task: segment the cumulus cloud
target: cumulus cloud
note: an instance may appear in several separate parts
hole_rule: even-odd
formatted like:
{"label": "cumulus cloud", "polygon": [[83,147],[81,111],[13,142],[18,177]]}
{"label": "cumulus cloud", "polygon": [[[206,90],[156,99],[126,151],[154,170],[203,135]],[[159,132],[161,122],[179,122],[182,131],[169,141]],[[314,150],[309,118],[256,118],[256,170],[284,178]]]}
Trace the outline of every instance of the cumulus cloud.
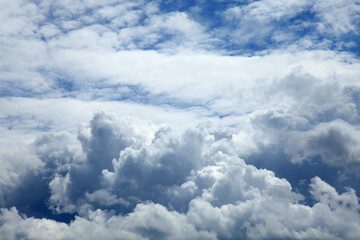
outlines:
{"label": "cumulus cloud", "polygon": [[28,218],[19,215],[16,209],[2,210],[1,221],[5,223],[1,227],[0,234],[3,239],[16,239],[18,236],[26,239],[47,239],[50,237],[54,239],[75,239],[79,238],[94,239],[104,238],[109,239],[170,239],[193,239],[194,237],[198,239],[216,239],[214,234],[203,231],[197,231],[193,225],[187,221],[186,216],[180,214],[175,212],[169,212],[162,205],[150,204],[145,205],[139,204],[132,214],[125,216],[110,216],[105,212],[98,210],[89,213],[89,219],[78,217],[69,225],[62,223],[58,223],[52,220]]}
{"label": "cumulus cloud", "polygon": [[297,133],[292,134],[287,143],[285,151],[292,156],[292,161],[299,162],[309,159],[316,156],[321,156],[321,160],[331,165],[339,166],[343,166],[350,169],[357,168],[359,164],[359,147],[358,130],[346,122],[340,120],[336,120],[328,123],[322,123],[305,132]]}
{"label": "cumulus cloud", "polygon": [[[15,139],[7,139],[5,138],[1,140],[0,159],[1,168],[0,173],[0,205],[5,206],[9,198],[11,199],[11,190],[18,185],[23,177],[23,175],[30,171],[36,170],[44,165],[43,163],[29,147],[28,144],[18,140],[21,135],[17,135]],[[5,134],[2,136],[6,136]],[[11,136],[7,136],[10,138]]]}
{"label": "cumulus cloud", "polygon": [[47,201],[50,208],[57,212],[75,212],[79,215],[69,224],[61,223],[46,219],[39,219],[22,215],[15,208],[2,209],[0,233],[6,239],[11,239],[21,236],[25,238],[37,238],[53,236],[58,239],[82,237],[90,238],[105,237],[110,239],[121,236],[126,239],[147,238],[166,239],[170,238],[229,239],[247,238],[254,239],[269,237],[277,238],[356,239],[360,230],[358,218],[359,203],[355,191],[349,188],[345,193],[338,194],[335,189],[317,177],[313,178],[309,189],[316,203],[312,207],[302,204],[303,196],[293,191],[291,184],[285,179],[278,178],[272,171],[256,168],[238,157],[233,139],[237,134],[203,126],[180,133],[174,131],[167,127],[128,117],[117,117],[103,113],[95,115],[89,126],[80,131],[78,136],[85,158],[77,152],[75,145],[68,145],[69,140],[64,141],[65,135],[54,135],[44,136],[35,141],[37,154],[45,165],[41,171],[36,174],[47,178],[49,198],[41,201]]}
{"label": "cumulus cloud", "polygon": [[[286,238],[303,239],[336,239],[340,238],[355,239],[356,235],[359,231],[359,226],[356,220],[358,206],[358,200],[351,190],[339,196],[334,189],[318,178],[314,178],[312,183],[313,193],[317,198],[317,190],[324,194],[331,192],[335,193],[326,201],[320,201],[311,207],[292,202],[284,196],[279,199],[273,198],[265,193],[257,198],[235,204],[227,204],[220,207],[214,207],[200,199],[196,199],[191,202],[188,214],[195,219],[195,224],[199,224],[201,227],[209,229],[216,225],[219,238],[229,239],[246,238],[252,239],[267,238],[288,239]],[[348,227],[341,224],[340,218],[345,219],[350,218],[355,220],[352,230],[350,232]],[[355,205],[348,208],[337,202],[338,198],[346,198],[349,196],[349,202],[354,201]],[[332,208],[330,202],[336,203]],[[335,221],[330,221],[324,220],[330,218]],[[205,222],[200,219],[207,219]],[[274,195],[278,195],[277,191]],[[279,183],[278,187],[282,186]],[[336,217],[339,213],[339,218]]]}
{"label": "cumulus cloud", "polygon": [[15,0],[10,2],[0,1],[0,134],[0,239],[100,239],[357,239],[360,234],[358,186],[360,107],[359,65],[357,43],[359,10],[357,1],[249,1],[129,1],[125,0],[85,1],[52,0],[36,1]]}
{"label": "cumulus cloud", "polygon": [[[162,201],[168,187],[182,184],[191,171],[200,168],[206,161],[201,154],[207,141],[205,133],[199,132],[185,132],[180,139],[174,137],[167,128],[155,126],[149,123],[129,118],[113,119],[110,115],[99,114],[94,117],[90,125],[90,135],[81,133],[79,137],[87,157],[86,162],[82,162],[72,165],[68,175],[53,181],[53,190],[56,195],[65,199],[53,198],[60,203],[70,201],[81,204],[84,197],[95,203],[109,205],[110,203],[127,205],[148,200]],[[66,192],[67,194],[56,194],[57,190]],[[58,188],[59,184],[64,187]],[[107,189],[107,191],[100,190]]]}
{"label": "cumulus cloud", "polygon": [[357,166],[358,158],[358,151],[357,147],[358,143],[357,130],[359,122],[359,118],[357,92],[358,87],[350,85],[343,87],[338,81],[330,80],[321,80],[310,75],[296,72],[274,83],[270,90],[272,94],[268,101],[273,101],[272,107],[254,112],[250,118],[251,123],[255,131],[254,136],[259,147],[266,151],[265,149],[273,148],[277,151],[282,152],[289,157],[293,163],[301,164],[305,161],[320,161],[330,166],[340,167],[350,170]]}

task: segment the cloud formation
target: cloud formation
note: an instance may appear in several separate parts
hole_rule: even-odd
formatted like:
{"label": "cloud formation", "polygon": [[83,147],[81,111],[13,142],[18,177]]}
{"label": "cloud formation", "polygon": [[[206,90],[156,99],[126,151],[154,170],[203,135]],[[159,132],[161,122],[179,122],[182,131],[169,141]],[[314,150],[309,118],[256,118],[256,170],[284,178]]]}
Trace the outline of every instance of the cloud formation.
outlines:
{"label": "cloud formation", "polygon": [[[354,190],[349,188],[346,192],[340,194],[332,187],[316,176],[311,180],[310,191],[315,203],[312,207],[302,204],[303,196],[293,191],[291,185],[287,180],[276,177],[272,171],[256,168],[238,157],[234,143],[235,135],[204,126],[178,133],[164,126],[160,126],[133,118],[112,116],[104,113],[95,114],[88,128],[81,129],[78,136],[79,142],[75,145],[69,145],[69,140],[64,141],[65,135],[47,135],[35,141],[38,156],[45,165],[36,174],[44,177],[33,180],[47,178],[50,196],[47,200],[50,208],[57,212],[75,212],[79,215],[69,225],[51,220],[23,216],[14,208],[2,210],[0,234],[7,240],[20,236],[27,238],[40,238],[53,236],[58,239],[71,238],[78,236],[89,238],[106,237],[111,239],[122,236],[126,239],[147,238],[167,239],[171,238],[230,239],[247,238],[254,239],[263,238],[336,239],[341,238],[356,239],[360,231],[358,218],[359,202]],[[80,142],[85,159],[76,149]]]}
{"label": "cloud formation", "polygon": [[0,218],[0,239],[7,239],[240,239],[357,239],[360,234],[359,209],[359,130],[360,118],[359,5],[358,1],[257,1],[133,1],[121,0],[89,1],[48,0],[38,1],[22,0],[0,1]]}

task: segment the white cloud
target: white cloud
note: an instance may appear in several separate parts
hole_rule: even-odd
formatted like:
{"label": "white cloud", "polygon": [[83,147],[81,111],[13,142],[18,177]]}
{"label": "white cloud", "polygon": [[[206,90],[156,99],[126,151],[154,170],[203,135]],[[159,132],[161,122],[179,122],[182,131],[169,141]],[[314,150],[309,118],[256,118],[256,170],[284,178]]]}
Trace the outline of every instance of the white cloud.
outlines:
{"label": "white cloud", "polygon": [[269,109],[254,112],[250,118],[253,127],[255,131],[254,138],[257,143],[261,146],[272,146],[281,151],[283,150],[291,159],[292,163],[301,163],[306,160],[311,161],[320,156],[322,162],[331,166],[342,167],[350,170],[358,165],[358,151],[357,147],[358,138],[355,133],[358,131],[359,117],[359,102],[357,97],[358,87],[352,86],[353,85],[342,87],[339,81],[317,79],[310,75],[296,73],[288,76],[274,84],[270,91],[273,93],[272,97],[270,101],[274,101]]}
{"label": "white cloud", "polygon": [[15,239],[20,236],[24,238],[48,239],[49,237],[53,239],[77,239],[81,238],[90,239],[97,239],[101,238],[112,239],[168,239],[194,239],[216,239],[215,234],[202,231],[197,231],[193,225],[187,222],[186,217],[176,212],[169,212],[163,206],[154,204],[139,204],[132,214],[125,216],[114,216],[110,217],[105,213],[100,210],[89,212],[89,219],[78,217],[69,225],[62,223],[58,223],[52,220],[21,217],[15,208],[1,211],[0,220],[5,223],[1,225],[0,232],[1,239]]}
{"label": "white cloud", "polygon": [[[331,51],[285,53],[281,52],[275,52],[269,55],[249,57],[240,56],[236,57],[220,56],[213,54],[200,54],[184,52],[174,55],[160,54],[154,51],[126,51],[118,52],[86,49],[80,50],[64,50],[60,49],[52,53],[52,66],[57,66],[53,71],[61,72],[70,78],[80,88],[88,89],[94,86],[111,86],[117,84],[126,84],[140,87],[144,94],[148,94],[150,99],[155,98],[160,99],[170,97],[172,102],[179,102],[179,105],[190,103],[194,105],[200,105],[205,104],[210,107],[215,107],[219,112],[226,108],[228,112],[235,111],[253,111],[259,104],[255,101],[260,101],[265,104],[261,94],[264,88],[274,80],[284,78],[298,68],[304,68],[303,72],[312,74],[320,79],[331,78],[335,75],[336,79],[341,79],[342,84],[357,82],[355,77],[359,75],[358,61],[346,55],[336,55]],[[353,65],[349,65],[343,61],[348,60],[353,61]]]}
{"label": "white cloud", "polygon": [[[235,239],[240,236],[244,238],[255,239],[268,238],[285,239],[289,238],[296,239],[339,239],[343,238],[352,239],[356,239],[356,235],[359,231],[359,223],[357,219],[358,200],[353,191],[351,190],[340,195],[332,188],[318,178],[314,178],[311,187],[316,190],[311,191],[319,202],[312,207],[307,206],[292,202],[291,199],[284,196],[277,198],[279,192],[275,191],[263,192],[262,190],[257,197],[246,201],[240,201],[234,204],[228,204],[217,207],[213,206],[203,199],[195,199],[191,201],[189,211],[187,214],[191,222],[200,229],[214,229],[218,234],[218,238]],[[318,192],[326,193],[330,191],[333,195],[326,198],[318,198]],[[267,177],[268,186],[274,188],[274,183]],[[343,219],[352,219],[351,224],[343,224]],[[349,207],[345,207],[347,200],[353,204]],[[343,199],[340,205],[338,202],[339,199]],[[286,186],[286,181],[284,181],[282,186]],[[245,183],[251,183],[252,181],[247,182],[244,178]],[[257,190],[251,188],[247,191]],[[290,191],[284,189],[285,193]]]}
{"label": "white cloud", "polygon": [[[67,1],[42,1],[38,6],[34,4],[23,5],[19,4],[9,9],[4,16],[3,22],[22,20],[21,29],[30,28],[29,35],[12,27],[14,33],[3,36],[6,45],[2,45],[5,55],[0,63],[3,67],[3,87],[9,90],[6,94],[20,96],[27,92],[48,93],[60,95],[69,90],[60,84],[63,82],[88,93],[89,88],[112,87],[117,84],[137,84],[143,89],[151,94],[160,94],[171,95],[171,101],[177,100],[194,101],[226,109],[227,114],[233,110],[228,107],[243,94],[243,87],[258,80],[278,78],[287,74],[295,67],[302,66],[306,72],[322,75],[337,74],[340,79],[345,74],[349,76],[358,74],[357,60],[346,54],[341,55],[331,51],[300,51],[296,49],[289,50],[295,54],[290,54],[279,51],[267,53],[261,57],[221,57],[215,54],[204,53],[206,49],[217,49],[211,45],[219,40],[207,29],[193,18],[190,13],[178,12],[161,13],[157,4],[153,3],[111,1],[99,3],[85,1],[67,5]],[[277,2],[257,1],[241,7],[248,10],[245,15],[240,14],[239,18],[253,18],[266,16],[294,14],[307,4],[294,1]],[[176,54],[171,56],[149,51],[118,51],[125,49],[129,50],[149,47]],[[92,23],[83,23],[82,17],[94,18]],[[341,61],[345,59],[356,63],[351,66]],[[279,29],[276,33],[277,38],[284,35]],[[47,14],[52,14],[52,19],[45,18]],[[257,29],[251,23],[247,28]],[[46,42],[42,40],[41,36],[47,36]],[[258,65],[262,65],[262,70],[258,71]],[[234,96],[225,97],[229,93]],[[266,32],[266,26],[261,31]],[[8,27],[7,23],[1,26]],[[333,69],[331,74],[329,69]]]}
{"label": "white cloud", "polygon": [[47,200],[51,209],[60,212],[77,212],[80,216],[68,225],[50,220],[21,217],[14,208],[2,210],[0,232],[1,236],[22,236],[29,238],[38,238],[55,236],[60,239],[82,236],[89,238],[105,237],[111,239],[117,236],[142,239],[147,237],[161,239],[174,238],[229,239],[235,239],[240,236],[255,239],[267,237],[279,238],[356,239],[360,230],[358,216],[359,202],[354,190],[350,189],[341,194],[317,177],[312,180],[310,191],[316,202],[312,207],[300,203],[304,196],[294,192],[289,182],[285,179],[280,179],[271,171],[257,168],[247,164],[237,156],[236,134],[229,130],[203,125],[180,133],[163,126],[158,126],[149,122],[127,117],[117,117],[101,113],[95,115],[89,126],[89,130],[81,130],[78,137],[86,157],[85,161],[76,149],[79,143],[73,143],[63,134],[51,134],[45,135],[35,141],[35,150],[45,166],[39,173],[47,175],[51,197]]}
{"label": "white cloud", "polygon": [[[157,193],[161,202],[161,194],[166,194],[166,187],[181,184],[190,173],[203,165],[206,161],[201,155],[207,140],[205,133],[194,131],[188,131],[179,139],[173,136],[166,128],[158,127],[146,122],[131,118],[116,118],[103,114],[96,114],[90,125],[91,136],[78,135],[87,156],[86,162],[74,162],[69,171],[70,175],[52,182],[54,194],[62,198],[54,197],[57,209],[67,209],[62,203],[67,205],[69,200],[74,204],[83,204],[84,198],[101,205],[108,206],[111,201],[122,198],[123,206],[127,202],[145,201],[151,199],[157,199]],[[62,182],[66,183],[65,187],[56,187]],[[58,194],[57,188],[62,193]],[[102,192],[101,189],[109,189]]]}
{"label": "white cloud", "polygon": [[[0,75],[0,132],[2,136],[0,147],[0,208],[0,238],[71,239],[236,239],[240,238],[259,239],[356,239],[360,235],[359,202],[354,189],[346,188],[342,194],[317,176],[310,182],[310,195],[315,205],[309,204],[309,196],[298,194],[292,180],[277,178],[278,173],[248,165],[248,161],[258,156],[264,157],[265,167],[274,164],[299,164],[320,157],[322,162],[339,171],[358,169],[359,160],[360,62],[355,54],[326,49],[347,34],[357,34],[357,1],[333,3],[329,1],[233,1],[223,13],[228,21],[199,19],[200,5],[187,11],[165,11],[160,2],[130,1],[92,1],[47,0],[36,3],[0,0]],[[69,224],[31,217],[39,208],[42,213],[62,217],[57,213],[75,213],[75,219]],[[250,49],[252,55],[228,56],[231,51],[249,44],[264,45],[266,50]],[[302,19],[286,22],[303,13],[309,14]],[[271,160],[272,149],[281,159]],[[343,171],[345,178],[356,171]],[[311,32],[303,36],[296,34],[304,30]],[[11,206],[28,213],[28,218]],[[337,50],[345,43],[336,42]],[[321,41],[318,34],[329,39]],[[277,46],[266,46],[270,42]],[[337,187],[343,183],[334,182]]]}
{"label": "white cloud", "polygon": [[1,133],[2,135],[0,153],[0,163],[1,167],[0,172],[0,205],[3,207],[7,200],[9,192],[21,182],[23,176],[29,171],[35,171],[44,166],[41,160],[37,157],[35,153],[29,149],[29,143],[24,139],[25,135],[21,134],[10,133],[2,130]]}
{"label": "white cloud", "polygon": [[[93,202],[97,203],[102,206],[110,206],[123,205],[128,206],[129,204],[129,202],[115,196],[116,195],[111,194],[107,191],[103,189],[99,190],[98,190],[90,194],[88,193],[87,192],[86,197],[89,202]],[[65,210],[64,210],[65,212],[67,211]]]}
{"label": "white cloud", "polygon": [[[109,101],[90,101],[78,100],[70,98],[53,98],[45,99],[23,98],[2,98],[0,101],[1,107],[0,115],[5,129],[2,131],[10,133],[8,128],[18,131],[25,136],[30,135],[33,139],[45,130],[62,131],[77,132],[79,127],[93,117],[94,113],[103,111],[113,113],[120,116],[136,116],[142,119],[151,121],[157,124],[165,123],[181,129],[206,121],[219,122],[218,117],[208,116],[207,112],[202,109],[195,108],[190,111],[186,111],[179,109],[175,109],[168,106],[158,106],[138,104],[131,102]],[[10,125],[6,119],[13,118]]]}
{"label": "white cloud", "polygon": [[292,161],[297,162],[301,162],[317,156],[321,156],[322,161],[334,166],[343,166],[349,169],[357,168],[360,164],[359,159],[360,152],[359,145],[360,140],[358,136],[358,129],[345,122],[340,120],[336,120],[331,122],[318,124],[313,128],[305,132],[295,133],[291,134],[286,144],[285,151],[287,153],[292,157]]}
{"label": "white cloud", "polygon": [[225,13],[230,14],[225,17],[233,18],[241,20],[241,18],[256,20],[264,20],[280,19],[294,16],[295,14],[300,12],[304,10],[304,8],[308,6],[309,1],[295,1],[297,0],[287,1],[284,0],[280,1],[275,1],[263,0],[261,1],[256,1],[240,7],[235,7],[227,9]]}
{"label": "white cloud", "polygon": [[49,25],[45,25],[41,27],[39,31],[45,39],[46,38],[50,38],[61,33],[60,29],[55,25],[53,24],[47,24]]}
{"label": "white cloud", "polygon": [[[222,13],[224,18],[230,22],[218,30],[220,34],[224,34],[230,37],[230,41],[242,45],[254,43],[260,46],[265,45],[269,42],[268,38],[270,38],[279,44],[291,45],[294,41],[312,38],[311,42],[307,47],[303,45],[304,48],[313,47],[325,49],[328,48],[326,45],[321,47],[318,43],[323,41],[318,35],[328,36],[329,38],[336,37],[341,38],[345,34],[353,34],[357,35],[359,30],[357,26],[359,9],[359,3],[357,0],[347,1],[313,1],[309,0],[305,1],[275,1],[261,0],[238,6],[232,6]],[[341,41],[336,43],[341,50],[346,43]],[[234,25],[236,30],[229,28],[228,25]],[[314,14],[315,17],[308,18],[309,14]],[[301,33],[305,31],[308,33]]]}
{"label": "white cloud", "polygon": [[286,30],[286,26],[280,27],[278,26],[285,23],[287,19],[291,19],[309,7],[310,1],[273,1],[263,0],[261,1],[255,1],[245,5],[232,7],[226,10],[222,13],[225,19],[229,21],[229,25],[234,25],[234,29],[225,24],[224,29],[220,29],[220,33],[230,36],[230,41],[241,45],[253,43],[260,46],[265,45],[267,37],[272,36],[273,39],[278,41],[280,40],[279,36],[282,36],[282,41],[287,42],[291,41],[296,38],[296,34]]}
{"label": "white cloud", "polygon": [[358,0],[352,0],[348,1],[339,1],[335,2],[331,1],[315,1],[313,8],[314,11],[321,20],[318,24],[319,31],[324,33],[331,34],[338,36],[352,32],[359,34],[359,30],[357,25],[359,18],[360,9]]}
{"label": "white cloud", "polygon": [[[11,239],[19,235],[29,238],[53,237],[57,239],[84,237],[91,239],[101,237],[112,239],[121,236],[133,239],[137,237],[164,239],[191,239],[195,236],[200,239],[236,239],[240,236],[245,238],[254,239],[269,237],[280,239],[285,238],[307,239],[311,238],[320,239],[356,239],[360,230],[358,218],[359,203],[354,191],[350,189],[340,195],[329,185],[317,177],[312,180],[310,191],[317,203],[312,207],[300,204],[301,195],[292,192],[291,185],[284,179],[279,179],[270,171],[257,169],[238,158],[219,152],[214,155],[207,155],[216,161],[191,173],[187,182],[181,185],[184,191],[178,193],[177,197],[190,197],[189,208],[185,213],[170,211],[162,205],[148,202],[138,204],[132,212],[124,216],[105,211],[99,209],[95,211],[83,209],[83,217],[77,217],[68,225],[50,220],[21,217],[14,208],[9,210],[3,209],[1,213],[1,220],[0,235]],[[106,205],[115,203],[108,200],[117,200],[102,189],[91,194],[87,194],[88,204],[94,201],[107,200]],[[140,164],[135,167],[146,177],[154,169]],[[144,158],[132,161],[148,161]],[[127,196],[124,191],[120,196]]]}

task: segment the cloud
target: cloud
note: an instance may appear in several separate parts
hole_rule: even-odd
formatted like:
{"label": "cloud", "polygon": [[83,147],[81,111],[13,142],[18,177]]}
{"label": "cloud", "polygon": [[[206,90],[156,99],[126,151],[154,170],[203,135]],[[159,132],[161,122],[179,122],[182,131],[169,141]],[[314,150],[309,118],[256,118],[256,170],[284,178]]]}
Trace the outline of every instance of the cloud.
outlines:
{"label": "cloud", "polygon": [[[71,201],[74,205],[78,202],[82,203],[84,197],[98,204],[104,203],[109,206],[109,201],[119,201],[126,205],[127,201],[133,204],[147,200],[164,201],[161,196],[166,194],[167,187],[182,184],[191,171],[202,166],[202,152],[205,139],[204,133],[188,131],[179,139],[173,137],[166,128],[156,127],[149,123],[143,122],[136,119],[126,118],[115,119],[109,115],[96,114],[90,125],[90,137],[80,133],[79,138],[87,157],[86,162],[80,162],[71,167],[68,175],[62,177],[58,176],[52,183],[54,195],[65,199],[52,198],[60,203]],[[56,189],[63,192],[67,194],[58,194]],[[62,206],[56,206],[58,210]],[[102,192],[101,189],[108,189]]]}
{"label": "cloud", "polygon": [[[1,135],[4,137],[1,141],[0,158],[1,169],[0,172],[0,206],[5,206],[11,194],[13,188],[17,186],[22,180],[24,175],[29,171],[33,171],[38,169],[44,165],[43,163],[29,147],[27,143],[20,140],[22,135],[21,134],[15,135],[6,134]],[[15,136],[15,140],[11,138]]]}
{"label": "cloud", "polygon": [[193,225],[187,222],[186,217],[175,212],[169,212],[162,205],[150,204],[145,205],[141,204],[128,216],[113,216],[109,217],[107,213],[100,210],[89,213],[89,219],[78,217],[69,225],[62,223],[58,223],[52,220],[28,218],[19,215],[15,208],[8,210],[2,210],[1,221],[5,223],[1,225],[0,232],[0,236],[4,239],[14,239],[18,237],[27,238],[46,239],[50,237],[54,239],[74,239],[78,238],[95,239],[103,238],[110,239],[166,239],[170,238],[175,239],[192,239],[195,237],[198,239],[216,239],[214,234],[203,231],[197,231]]}
{"label": "cloud", "polygon": [[225,38],[231,42],[245,47],[245,49],[252,47],[261,50],[270,46],[275,47],[292,45],[294,42],[301,43],[297,46],[307,49],[312,48],[318,48],[325,49],[332,45],[339,49],[343,49],[357,43],[346,43],[345,36],[353,36],[358,34],[358,27],[357,27],[359,7],[357,1],[349,1],[339,2],[335,4],[331,1],[271,1],[264,0],[251,2],[237,6],[231,6],[222,13],[223,18],[229,23],[217,29]]}
{"label": "cloud", "polygon": [[[52,58],[59,59],[58,51],[67,49],[104,50],[115,52],[128,49],[170,48],[185,45],[190,48],[194,48],[207,42],[208,35],[203,31],[201,25],[190,19],[186,13],[177,12],[167,13],[160,13],[156,2],[151,2],[146,4],[141,1],[134,2],[112,1],[97,3],[87,1],[71,4],[66,1],[42,1],[37,4],[24,1],[14,1],[10,3],[2,2],[2,23],[0,27],[3,33],[1,37],[2,44],[0,48],[3,54],[0,63],[2,75],[1,84],[2,88],[1,95],[14,96],[21,96],[33,94],[45,94],[58,88],[63,88],[62,83],[72,82],[58,70],[58,66],[52,64]],[[72,84],[75,88],[78,84]]]}
{"label": "cloud", "polygon": [[[79,215],[69,224],[59,223],[52,220],[22,216],[15,208],[2,209],[0,234],[11,239],[18,235],[27,238],[37,238],[55,236],[60,239],[82,236],[88,238],[106,237],[110,239],[120,236],[127,238],[149,238],[166,239],[171,238],[230,239],[236,239],[240,237],[254,239],[268,237],[278,238],[355,239],[360,230],[358,219],[358,199],[354,190],[348,188],[346,192],[340,194],[332,187],[317,177],[313,178],[309,189],[316,203],[312,207],[301,203],[304,197],[293,191],[291,184],[285,179],[280,179],[271,171],[254,167],[238,157],[234,141],[236,134],[204,125],[181,132],[173,131],[167,127],[128,117],[118,117],[103,113],[94,115],[88,129],[81,130],[78,136],[86,159],[76,150],[79,143],[69,145],[69,136],[62,134],[44,136],[35,141],[35,148],[39,157],[46,165],[27,182],[45,181],[48,186],[48,196],[38,201],[46,201],[51,209],[58,212],[75,212]],[[28,185],[30,192],[32,187]]]}
{"label": "cloud", "polygon": [[0,2],[2,11],[0,28],[2,33],[0,37],[2,44],[0,45],[1,55],[0,61],[1,71],[1,95],[10,95],[17,94],[24,91],[31,91],[40,92],[48,89],[49,87],[44,77],[35,70],[44,64],[45,57],[43,53],[46,49],[46,45],[40,41],[37,33],[38,29],[38,24],[45,19],[35,4],[22,1],[13,1],[7,4],[5,0]]}
{"label": "cloud", "polygon": [[333,2],[329,1],[316,2],[313,7],[313,8],[317,15],[321,20],[318,24],[317,29],[318,27],[319,31],[338,36],[342,34],[346,34],[350,32],[355,32],[353,33],[358,34],[358,28],[357,24],[359,20],[358,14],[360,10],[358,3],[358,1],[355,0],[351,1],[342,1],[335,4]]}
{"label": "cloud", "polygon": [[[99,48],[99,44],[109,43],[109,47],[118,50],[123,50],[143,48],[165,48],[169,49],[178,46],[195,47],[202,41],[207,42],[209,35],[204,33],[202,26],[188,17],[186,13],[173,11],[175,12],[164,13],[159,10],[158,2],[153,1],[146,3],[142,1],[114,1],[110,3],[105,2],[96,4],[88,2],[82,2],[69,6],[63,1],[56,1],[38,5],[44,13],[50,12],[53,8],[57,9],[52,13],[54,19],[49,19],[61,28],[65,28],[63,35],[57,38],[48,38],[49,46],[73,48]],[[104,30],[99,32],[100,24]],[[77,26],[74,30],[72,25]]]}
{"label": "cloud", "polygon": [[196,1],[192,2],[170,1],[127,1],[119,0],[71,2],[67,0],[25,1],[16,0],[11,2],[0,1],[0,76],[0,166],[0,238],[9,239],[79,239],[195,239],[356,239],[359,235],[358,175],[360,90],[358,79],[360,69],[356,42],[358,29],[357,1],[333,3],[329,1]]}
{"label": "cloud", "polygon": [[[208,229],[215,228],[219,238],[230,239],[236,239],[239,237],[253,239],[266,238],[287,239],[285,238],[304,239],[312,238],[315,239],[337,239],[341,238],[356,239],[356,235],[359,231],[359,226],[355,219],[357,214],[353,208],[348,209],[338,205],[331,209],[327,202],[318,202],[312,207],[305,206],[300,204],[283,201],[285,199],[268,199],[265,194],[261,196],[266,199],[258,198],[244,202],[239,202],[236,204],[228,204],[217,208],[202,200],[198,199],[193,200],[190,204],[190,208],[188,213],[195,225],[202,229]],[[341,219],[352,219],[355,221],[352,227],[344,226]],[[325,185],[328,185],[317,178],[313,181],[318,181]],[[341,196],[351,195],[350,191]],[[357,198],[353,196],[353,200],[357,202]],[[336,201],[334,198],[330,201]]]}
{"label": "cloud", "polygon": [[225,19],[235,29],[226,29],[229,25],[224,25],[226,30],[220,31],[229,36],[229,41],[244,46],[252,44],[256,46],[254,47],[261,50],[263,45],[275,43],[281,44],[296,40],[298,34],[290,28],[302,23],[293,23],[289,20],[295,18],[309,7],[310,1],[265,1],[255,1],[243,5],[227,8],[222,14]]}
{"label": "cloud", "polygon": [[273,101],[270,108],[256,111],[251,115],[250,120],[254,130],[254,139],[261,151],[276,151],[280,154],[286,154],[281,157],[277,156],[277,158],[284,158],[289,157],[293,163],[301,164],[305,161],[315,162],[319,161],[333,167],[338,167],[349,170],[357,166],[357,157],[358,153],[357,146],[358,139],[356,135],[359,118],[357,95],[357,87],[350,85],[343,87],[338,81],[330,80],[320,80],[310,75],[299,72],[294,72],[288,76],[273,83],[270,91],[271,93],[269,101]]}
{"label": "cloud", "polygon": [[[226,110],[225,114],[229,114],[233,96],[226,97],[226,92],[241,98],[242,87],[255,80],[266,78],[270,79],[288,74],[292,68],[300,66],[312,73],[318,72],[321,74],[329,72],[328,64],[334,64],[333,73],[338,75],[340,64],[345,58],[354,64],[352,68],[356,69],[357,61],[353,56],[337,54],[326,49],[322,52],[299,51],[299,47],[279,46],[280,51],[251,58],[244,56],[232,57],[218,56],[232,50],[222,45],[216,29],[207,29],[212,23],[203,23],[189,11],[166,11],[154,2],[145,3],[141,1],[107,1],[100,3],[85,1],[69,5],[66,1],[42,1],[38,4],[25,4],[16,1],[10,6],[1,9],[7,9],[2,22],[20,21],[21,29],[30,29],[28,33],[12,28],[13,33],[6,31],[2,37],[4,54],[0,64],[2,68],[2,96],[35,96],[84,98],[121,99],[164,104],[177,102],[181,105],[198,103],[217,107],[216,111]],[[276,15],[292,17],[309,6],[309,2],[286,1],[282,4],[265,1],[239,3],[224,12],[244,11],[244,14],[227,14],[228,19],[238,18],[241,26],[228,29],[232,35],[240,31],[241,41],[254,42],[254,38],[260,40],[273,32],[279,38],[284,37],[286,32],[291,33],[288,29],[271,29],[277,24],[268,24],[263,18],[277,19]],[[281,49],[293,51],[293,57]],[[326,65],[326,69],[316,69],[322,65]],[[246,40],[248,35],[255,35],[250,40]],[[262,72],[256,67],[262,64]],[[119,87],[128,90],[119,92]],[[321,61],[313,61],[319,56]],[[258,21],[260,26],[253,27]],[[328,57],[335,54],[332,60]],[[9,25],[1,24],[5,28]]]}
{"label": "cloud", "polygon": [[[107,1],[100,3],[94,3],[90,1],[83,1],[76,4],[67,4],[67,1],[42,1],[38,4],[30,3],[24,4],[20,1],[14,1],[8,6],[4,6],[3,23],[15,23],[0,25],[4,29],[2,37],[3,58],[0,63],[2,67],[2,94],[9,96],[29,96],[34,93],[43,95],[68,96],[68,91],[81,90],[87,92],[90,87],[113,87],[117,84],[133,84],[151,93],[163,93],[163,78],[172,79],[173,88],[168,88],[165,94],[170,94],[174,97],[194,95],[204,86],[198,77],[208,78],[207,85],[212,87],[206,93],[219,89],[218,79],[223,77],[213,73],[204,75],[199,70],[199,77],[185,75],[196,70],[188,67],[187,63],[167,56],[161,56],[163,61],[154,61],[160,57],[148,52],[132,52],[137,61],[144,59],[139,63],[132,63],[130,54],[120,54],[119,51],[130,50],[157,50],[168,53],[182,53],[187,56],[189,52],[203,53],[227,51],[217,33],[222,31],[208,28],[212,23],[203,23],[189,11],[165,11],[155,2],[144,3],[140,1]],[[286,26],[284,31],[280,26],[273,29],[276,24],[268,24],[264,17],[277,21],[285,16],[290,18],[312,6],[309,2],[287,1],[281,4],[265,1],[257,1],[228,8],[224,14],[229,18],[234,19],[241,25],[228,28],[230,34],[240,35],[228,41],[264,42],[268,35],[287,39],[287,32],[293,42],[292,32]],[[148,70],[146,66],[150,63],[166,64],[161,68],[169,70],[163,73],[147,71],[160,68],[150,64]],[[314,12],[325,13],[335,8],[326,8],[318,3]],[[193,60],[190,66],[212,69],[200,64],[202,60],[200,56],[196,65]],[[192,87],[181,92],[176,92],[184,86],[178,87],[175,83],[183,82],[185,86]],[[127,74],[127,69],[131,72],[144,73],[145,76],[135,76]],[[170,65],[177,64],[179,71],[165,63],[169,60]],[[345,9],[355,9],[350,2]],[[348,13],[350,20],[354,14],[353,10]],[[240,71],[231,67],[228,71]],[[231,80],[235,75],[225,77]],[[16,26],[9,29],[10,24]],[[149,86],[149,81],[155,85]],[[178,75],[180,80],[173,77]],[[257,23],[259,27],[252,27]],[[133,64],[128,67],[127,62]],[[210,58],[209,53],[204,55]]]}
{"label": "cloud", "polygon": [[349,169],[357,168],[359,164],[359,150],[358,148],[359,142],[357,130],[349,124],[340,120],[336,120],[328,123],[321,123],[308,131],[301,133],[293,133],[288,140],[285,150],[285,152],[291,156],[293,162],[299,162],[313,158],[320,155],[322,161],[331,165],[345,167]]}

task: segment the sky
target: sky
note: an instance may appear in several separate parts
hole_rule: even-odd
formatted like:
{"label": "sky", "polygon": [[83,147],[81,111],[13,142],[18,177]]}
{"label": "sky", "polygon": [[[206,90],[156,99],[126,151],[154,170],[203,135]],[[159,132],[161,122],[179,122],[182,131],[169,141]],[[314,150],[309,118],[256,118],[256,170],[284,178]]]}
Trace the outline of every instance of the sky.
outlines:
{"label": "sky", "polygon": [[0,0],[0,239],[219,239],[359,239],[360,232],[360,0],[207,0],[167,0],[163,1],[91,0]]}

